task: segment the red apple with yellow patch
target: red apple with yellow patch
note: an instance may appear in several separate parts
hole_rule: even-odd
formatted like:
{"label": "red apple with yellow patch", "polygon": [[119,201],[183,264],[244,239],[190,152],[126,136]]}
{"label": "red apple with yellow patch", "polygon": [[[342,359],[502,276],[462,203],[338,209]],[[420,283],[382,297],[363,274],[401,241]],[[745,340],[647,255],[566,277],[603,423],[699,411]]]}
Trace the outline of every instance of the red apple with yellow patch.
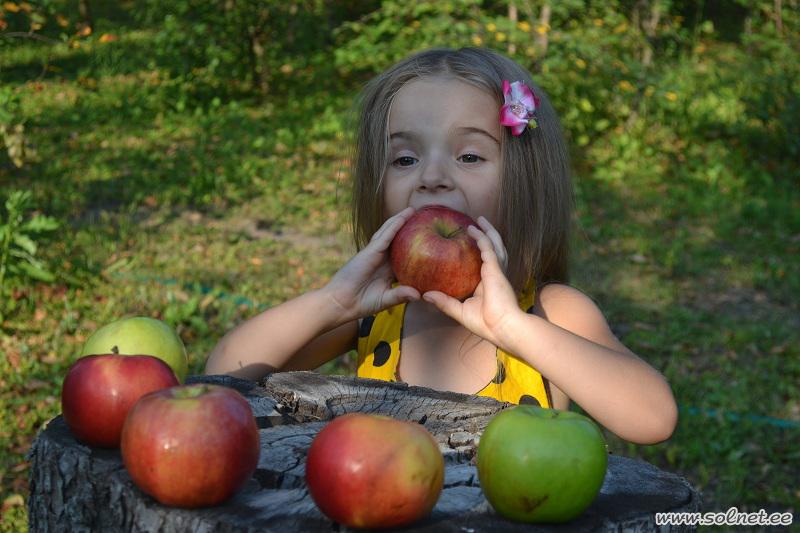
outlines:
{"label": "red apple with yellow patch", "polygon": [[419,424],[374,414],[352,413],[334,419],[321,430],[311,444],[306,461],[306,480],[310,494],[321,511],[333,520],[348,527],[367,528],[402,527],[427,516],[436,504],[443,486],[444,474],[444,461],[438,446],[430,433]]}
{"label": "red apple with yellow patch", "polygon": [[416,288],[422,294],[428,291],[440,291],[462,301],[471,296],[481,279],[481,252],[476,242],[467,232],[468,227],[472,225],[479,228],[478,224],[468,215],[446,207],[437,205],[423,207],[414,213],[405,223],[395,236],[390,246],[390,260],[393,271],[399,283]]}
{"label": "red apple with yellow patch", "polygon": [[61,398],[63,416],[67,425],[79,441],[92,446],[114,448],[119,446],[121,431],[129,410],[143,395],[158,390],[178,385],[178,379],[170,366],[159,358],[147,355],[128,355],[103,354],[82,357],[71,366],[63,382]]}
{"label": "red apple with yellow patch", "polygon": [[211,384],[196,384],[173,387],[149,394],[141,398],[131,410],[123,428],[121,443],[121,452],[124,464],[134,483],[143,491],[165,505],[189,508],[212,506],[223,502],[239,491],[256,469],[260,453],[260,444],[257,426],[250,406],[246,399],[234,389]]}

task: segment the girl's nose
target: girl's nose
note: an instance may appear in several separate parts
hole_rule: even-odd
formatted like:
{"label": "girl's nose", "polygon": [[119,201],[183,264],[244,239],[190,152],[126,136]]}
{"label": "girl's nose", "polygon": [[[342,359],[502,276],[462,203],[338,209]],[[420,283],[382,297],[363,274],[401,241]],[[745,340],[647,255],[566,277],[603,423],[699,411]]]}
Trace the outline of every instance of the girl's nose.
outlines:
{"label": "girl's nose", "polygon": [[452,178],[445,162],[434,160],[428,160],[419,175],[417,189],[430,191],[439,190],[450,190],[453,186]]}

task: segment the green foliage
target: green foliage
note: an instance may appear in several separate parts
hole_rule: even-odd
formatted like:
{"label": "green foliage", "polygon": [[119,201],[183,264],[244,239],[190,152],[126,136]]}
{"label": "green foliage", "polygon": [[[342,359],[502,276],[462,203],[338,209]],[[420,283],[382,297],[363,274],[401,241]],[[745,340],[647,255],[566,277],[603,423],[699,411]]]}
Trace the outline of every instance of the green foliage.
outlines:
{"label": "green foliage", "polygon": [[337,10],[321,0],[307,0],[288,2],[276,0],[249,0],[219,3],[188,0],[166,3],[155,0],[147,0],[135,15],[141,23],[159,28],[154,36],[153,45],[156,63],[165,66],[172,77],[178,80],[187,93],[178,105],[183,106],[192,100],[209,101],[215,97],[229,97],[243,91],[251,91],[263,96],[297,82],[298,74],[302,79],[304,70],[313,68],[319,53],[328,43],[331,24],[336,22]]}
{"label": "green foliage", "polygon": [[[56,3],[52,0],[41,0],[32,4],[28,2],[4,2],[0,8],[0,31],[8,31],[9,33],[28,32],[40,32],[46,24],[48,20],[48,16],[54,12]],[[0,46],[8,46],[11,38],[4,34],[0,34]]]}
{"label": "green foliage", "polygon": [[[0,301],[4,301],[9,292],[8,287],[16,283],[31,281],[53,282],[55,277],[42,260],[37,257],[39,246],[36,241],[44,234],[58,229],[59,224],[54,218],[40,214],[27,217],[26,212],[31,208],[31,193],[27,191],[12,191],[5,202],[5,214],[0,220]],[[3,308],[0,308],[0,320],[3,315]]]}
{"label": "green foliage", "polygon": [[17,167],[22,167],[26,157],[26,151],[24,131],[24,125],[19,114],[19,102],[18,97],[11,87],[0,87],[0,149],[5,148],[4,152],[12,164]]}
{"label": "green foliage", "polygon": [[474,15],[480,14],[481,4],[480,0],[456,0],[444,2],[420,0],[406,1],[388,0],[381,3],[380,8],[356,20],[344,22],[334,33],[338,45],[334,51],[337,66],[343,74],[361,71],[376,73],[414,51],[447,43],[453,46],[470,46],[470,39],[478,25]]}
{"label": "green foliage", "polygon": [[12,88],[7,86],[0,87],[0,125],[7,126],[19,121],[20,104],[18,95],[14,92]]}

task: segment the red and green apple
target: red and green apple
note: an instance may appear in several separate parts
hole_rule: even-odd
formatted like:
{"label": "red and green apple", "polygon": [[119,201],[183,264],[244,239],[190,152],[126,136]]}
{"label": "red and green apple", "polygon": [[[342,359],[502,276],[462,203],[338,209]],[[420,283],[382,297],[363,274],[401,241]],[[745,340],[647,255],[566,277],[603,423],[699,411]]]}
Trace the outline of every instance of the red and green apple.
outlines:
{"label": "red and green apple", "polygon": [[481,487],[488,501],[500,515],[519,522],[565,522],[577,517],[593,502],[603,483],[607,465],[607,451],[602,433],[593,421],[578,413],[548,409],[530,405],[521,405],[499,412],[490,422],[480,439],[477,455],[477,468]]}
{"label": "red and green apple", "polygon": [[153,318],[140,316],[124,318],[110,323],[95,331],[88,339],[83,347],[81,355],[105,354],[134,355],[152,355],[165,361],[173,370],[181,383],[185,380],[188,368],[188,361],[185,346],[173,328],[161,321]]}

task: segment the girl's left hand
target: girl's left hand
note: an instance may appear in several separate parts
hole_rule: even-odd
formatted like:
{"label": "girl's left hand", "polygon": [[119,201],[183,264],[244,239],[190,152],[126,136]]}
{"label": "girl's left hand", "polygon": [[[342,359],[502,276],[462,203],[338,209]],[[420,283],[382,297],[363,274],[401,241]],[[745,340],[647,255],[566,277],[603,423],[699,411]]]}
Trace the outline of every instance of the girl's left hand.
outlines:
{"label": "girl's left hand", "polygon": [[428,291],[422,295],[423,299],[433,304],[441,311],[460,323],[475,334],[498,346],[498,334],[501,330],[503,323],[519,310],[517,298],[513,289],[504,272],[507,265],[507,254],[499,234],[491,224],[483,217],[479,217],[477,222],[483,230],[470,226],[467,233],[476,240],[481,253],[482,262],[481,279],[472,296],[462,302],[439,291]]}

